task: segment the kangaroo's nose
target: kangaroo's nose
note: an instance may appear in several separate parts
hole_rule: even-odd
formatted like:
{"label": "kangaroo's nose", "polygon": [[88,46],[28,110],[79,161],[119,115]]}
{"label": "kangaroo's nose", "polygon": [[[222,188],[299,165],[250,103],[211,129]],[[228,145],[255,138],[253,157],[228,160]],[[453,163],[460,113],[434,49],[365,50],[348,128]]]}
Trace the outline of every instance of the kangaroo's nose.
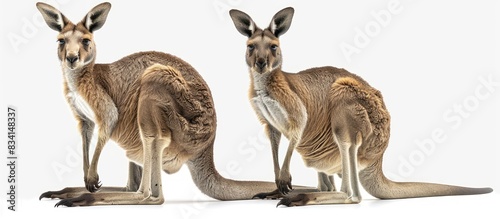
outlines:
{"label": "kangaroo's nose", "polygon": [[258,59],[256,63],[257,67],[260,67],[258,68],[263,69],[267,64],[265,60],[266,59]]}
{"label": "kangaroo's nose", "polygon": [[78,60],[78,56],[69,56],[65,59],[68,59],[66,60],[72,64]]}

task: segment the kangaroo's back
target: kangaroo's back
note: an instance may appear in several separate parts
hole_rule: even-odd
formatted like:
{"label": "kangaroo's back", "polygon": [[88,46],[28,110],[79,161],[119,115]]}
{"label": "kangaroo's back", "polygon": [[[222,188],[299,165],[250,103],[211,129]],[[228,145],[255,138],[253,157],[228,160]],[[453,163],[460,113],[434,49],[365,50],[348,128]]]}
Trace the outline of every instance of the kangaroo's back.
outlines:
{"label": "kangaroo's back", "polygon": [[289,82],[289,85],[292,90],[296,92],[303,101],[306,106],[312,104],[318,103],[318,101],[308,101],[308,99],[313,99],[322,98],[326,97],[331,89],[332,85],[337,79],[342,78],[349,77],[354,78],[362,84],[367,87],[371,87],[366,81],[359,76],[348,71],[342,68],[338,68],[330,66],[326,66],[322,67],[319,67],[307,69],[296,73],[283,73]]}
{"label": "kangaroo's back", "polygon": [[[166,66],[170,66],[178,70],[182,77],[186,79],[186,85],[193,93],[193,97],[208,106],[212,106],[213,102],[210,90],[207,84],[195,69],[190,64],[179,58],[173,55],[166,53],[153,51],[135,53],[122,58],[112,63],[100,64],[98,63],[94,65],[92,75],[93,81],[103,88],[115,104],[119,113],[119,117],[111,138],[122,146],[126,150],[130,150],[137,151],[137,147],[141,145],[138,126],[136,125],[138,101],[142,76],[148,68],[156,64],[160,64]],[[213,112],[213,120],[215,121],[215,113]]]}

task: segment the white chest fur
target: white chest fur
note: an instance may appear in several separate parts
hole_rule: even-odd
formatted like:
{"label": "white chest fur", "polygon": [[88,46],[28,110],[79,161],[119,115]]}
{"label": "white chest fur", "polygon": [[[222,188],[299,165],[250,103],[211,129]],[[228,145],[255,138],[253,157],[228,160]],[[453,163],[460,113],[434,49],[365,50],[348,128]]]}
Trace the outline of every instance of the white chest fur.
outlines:
{"label": "white chest fur", "polygon": [[70,92],[67,94],[70,101],[70,103],[75,109],[77,113],[81,116],[91,120],[91,121],[95,122],[95,114],[94,112],[85,99],[75,91],[76,92]]}
{"label": "white chest fur", "polygon": [[252,100],[254,106],[257,113],[258,114],[273,126],[281,132],[286,132],[288,124],[288,114],[285,109],[280,103],[269,96],[264,92],[258,91],[256,95]]}
{"label": "white chest fur", "polygon": [[[287,136],[291,136],[293,135],[300,136],[307,121],[307,113],[305,107],[301,101],[296,97],[295,101],[291,101],[295,110],[291,115],[282,104],[288,104],[285,99],[281,103],[270,95],[268,86],[272,76],[270,73],[260,74],[252,71],[253,81],[253,88],[256,95],[251,100],[255,110],[258,115]],[[299,129],[290,130],[290,120],[294,120],[294,126]]]}
{"label": "white chest fur", "polygon": [[269,96],[267,85],[269,82],[271,74],[267,73],[263,74],[252,72],[253,78],[253,88],[257,95],[251,99],[254,109],[259,116],[264,119],[270,124],[281,132],[283,133],[287,133],[288,121],[288,113],[284,107],[276,100]]}
{"label": "white chest fur", "polygon": [[66,80],[69,91],[67,95],[69,102],[74,108],[78,114],[79,115],[88,119],[95,123],[95,114],[94,112],[86,100],[78,93],[77,88],[77,82],[78,72],[67,68],[63,68],[64,75]]}

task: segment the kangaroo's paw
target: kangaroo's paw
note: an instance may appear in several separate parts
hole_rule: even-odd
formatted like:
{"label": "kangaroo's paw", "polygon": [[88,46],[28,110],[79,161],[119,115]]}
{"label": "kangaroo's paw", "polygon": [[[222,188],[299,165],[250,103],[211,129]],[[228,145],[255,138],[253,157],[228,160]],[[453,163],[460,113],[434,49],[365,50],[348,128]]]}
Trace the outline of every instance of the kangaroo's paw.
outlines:
{"label": "kangaroo's paw", "polygon": [[254,195],[252,199],[270,199],[274,200],[283,198],[283,196],[278,189],[277,189],[273,191],[268,193],[259,193],[255,195]]}
{"label": "kangaroo's paw", "polygon": [[93,193],[98,191],[102,185],[100,181],[99,180],[99,175],[97,174],[93,174],[95,175],[92,175],[85,177],[84,181],[85,183],[85,187],[86,187],[88,191]]}
{"label": "kangaroo's paw", "polygon": [[292,191],[292,182],[291,184],[292,179],[291,175],[288,173],[281,173],[279,179],[276,180],[276,184],[279,192],[283,195],[285,195]]}

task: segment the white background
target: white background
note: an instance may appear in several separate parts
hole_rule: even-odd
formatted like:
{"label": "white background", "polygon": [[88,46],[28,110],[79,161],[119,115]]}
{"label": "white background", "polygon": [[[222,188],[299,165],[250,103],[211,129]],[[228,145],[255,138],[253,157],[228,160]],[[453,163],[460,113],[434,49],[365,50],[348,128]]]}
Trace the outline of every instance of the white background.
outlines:
{"label": "white background", "polygon": [[[285,71],[294,72],[317,66],[331,65],[344,68],[363,77],[373,86],[381,91],[392,117],[390,145],[384,156],[384,171],[394,180],[435,182],[476,187],[491,187],[497,190],[493,194],[463,197],[450,197],[381,201],[363,193],[364,200],[360,205],[338,206],[313,206],[297,208],[275,209],[276,201],[255,201],[221,202],[202,195],[192,182],[187,167],[173,175],[163,175],[165,202],[162,206],[119,206],[70,209],[52,208],[56,201],[37,199],[42,192],[83,185],[80,138],[73,118],[62,94],[62,76],[56,54],[56,33],[43,23],[33,1],[3,1],[0,6],[1,38],[1,106],[14,105],[18,110],[18,213],[7,214],[6,205],[1,205],[2,213],[18,218],[22,215],[34,216],[79,217],[109,213],[124,217],[152,215],[168,218],[250,217],[297,216],[387,215],[396,217],[499,215],[493,207],[498,207],[500,183],[499,134],[500,85],[485,88],[481,80],[500,83],[500,5],[494,1],[412,1],[408,0],[346,1],[307,1],[221,0],[191,1],[112,1],[113,6],[105,25],[95,33],[98,63],[109,63],[134,52],[152,50],[174,54],[191,63],[205,79],[211,88],[216,106],[218,121],[215,160],[217,168],[228,178],[274,181],[270,149],[247,99],[249,78],[244,58],[246,38],[236,31],[228,14],[229,8],[237,8],[251,15],[260,27],[267,27],[272,16],[283,7],[292,6],[297,9],[290,30],[281,37]],[[111,141],[104,150],[99,163],[100,179],[105,186],[120,186],[126,183],[127,161],[122,150]],[[77,22],[99,1],[83,1],[54,0],[46,2],[56,6],[72,21]],[[316,186],[316,172],[304,166],[299,155],[294,154],[291,169],[294,184]],[[415,143],[431,139],[435,131],[443,133],[434,142],[433,150],[427,153]],[[382,23],[374,16],[388,10],[389,4],[396,4],[398,11]],[[7,168],[2,164],[0,191],[5,194],[7,189]],[[347,56],[340,50],[343,43],[358,47],[358,53]],[[361,32],[369,36],[366,45],[355,44]],[[1,160],[5,165],[6,149],[4,145]],[[466,110],[461,114],[455,111],[458,106]],[[2,204],[8,198],[2,194]],[[476,95],[478,88],[483,96]]]}

